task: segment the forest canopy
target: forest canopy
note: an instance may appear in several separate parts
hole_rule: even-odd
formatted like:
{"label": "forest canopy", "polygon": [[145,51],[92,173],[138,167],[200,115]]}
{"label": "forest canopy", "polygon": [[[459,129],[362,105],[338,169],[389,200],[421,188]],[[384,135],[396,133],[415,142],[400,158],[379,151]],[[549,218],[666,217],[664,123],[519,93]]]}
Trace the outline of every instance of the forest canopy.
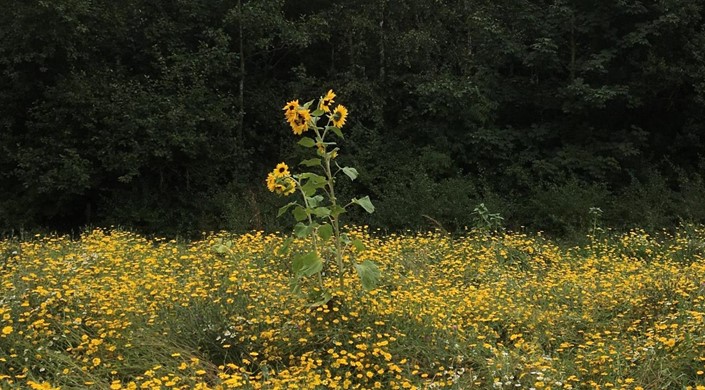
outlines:
{"label": "forest canopy", "polygon": [[97,0],[5,1],[0,18],[0,230],[41,228],[68,229],[89,225],[117,225],[166,234],[216,230],[276,229],[290,222],[275,220],[276,209],[286,202],[268,192],[263,178],[282,157],[295,162],[302,153],[290,140],[292,133],[280,115],[283,104],[299,96],[318,96],[333,88],[349,109],[344,158],[360,170],[355,184],[340,183],[343,192],[369,194],[377,207],[375,215],[352,214],[349,220],[390,230],[428,228],[429,217],[451,231],[471,225],[478,203],[501,215],[509,228],[529,227],[563,235],[583,231],[591,224],[590,207],[600,207],[604,224],[616,227],[662,228],[683,221],[705,222],[705,148],[705,4],[697,0],[552,0],[376,0],[299,2],[279,0],[128,0],[120,2]]}

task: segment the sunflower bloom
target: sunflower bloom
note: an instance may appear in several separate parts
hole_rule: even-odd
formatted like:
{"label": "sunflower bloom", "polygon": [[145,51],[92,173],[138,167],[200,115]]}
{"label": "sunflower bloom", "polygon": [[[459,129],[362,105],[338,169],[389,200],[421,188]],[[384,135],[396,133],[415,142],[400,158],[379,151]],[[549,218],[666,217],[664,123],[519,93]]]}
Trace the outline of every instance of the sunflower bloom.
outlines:
{"label": "sunflower bloom", "polygon": [[274,192],[278,194],[287,196],[295,192],[296,188],[296,181],[291,177],[288,166],[283,162],[278,164],[273,171],[268,174],[266,181],[267,187],[270,192]]}
{"label": "sunflower bloom", "polygon": [[294,116],[290,118],[290,124],[295,135],[300,135],[309,129],[309,123],[311,119],[310,113],[308,109],[300,109],[296,111]]}
{"label": "sunflower bloom", "polygon": [[348,112],[347,108],[342,105],[338,105],[335,109],[332,115],[331,119],[335,127],[342,128],[342,127],[345,123]]}
{"label": "sunflower bloom", "polygon": [[300,106],[299,107],[299,102],[298,100],[294,100],[289,102],[283,107],[287,121],[292,121],[292,118],[296,116],[296,113]]}
{"label": "sunflower bloom", "polygon": [[270,172],[267,177],[266,181],[267,187],[270,192],[274,192],[276,188],[276,180],[277,180],[276,176],[272,173]]}
{"label": "sunflower bloom", "polygon": [[327,113],[331,113],[330,107],[333,102],[336,95],[333,91],[332,89],[327,92],[326,96],[322,97],[319,101],[319,109]]}
{"label": "sunflower bloom", "polygon": [[280,179],[278,184],[276,184],[275,191],[280,194],[286,196],[290,195],[294,193],[296,189],[296,182],[290,177],[285,177],[287,178]]}
{"label": "sunflower bloom", "polygon": [[290,176],[289,167],[283,162],[278,164],[273,172],[276,178],[281,177],[285,177]]}

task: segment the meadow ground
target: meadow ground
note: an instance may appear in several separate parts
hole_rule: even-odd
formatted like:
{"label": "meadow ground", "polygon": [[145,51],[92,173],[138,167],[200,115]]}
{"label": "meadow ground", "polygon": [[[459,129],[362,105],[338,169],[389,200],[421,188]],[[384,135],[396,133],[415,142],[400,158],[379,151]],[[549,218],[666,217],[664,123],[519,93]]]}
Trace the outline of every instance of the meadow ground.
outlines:
{"label": "meadow ground", "polygon": [[[339,293],[324,307],[306,307],[306,298],[290,292],[290,257],[276,253],[284,237],[257,233],[234,236],[224,233],[204,236],[202,240],[187,243],[147,238],[127,232],[94,230],[73,241],[64,237],[38,237],[24,242],[0,240],[0,388],[85,389],[367,388],[594,389],[705,389],[705,230],[693,228],[654,238],[640,230],[567,249],[537,235],[511,234],[472,234],[456,239],[438,233],[378,236],[356,227],[349,233],[362,239],[368,250],[354,254],[356,263],[370,258],[379,264],[383,276],[378,288],[365,293],[354,273],[347,274],[345,293]],[[215,244],[232,240],[230,251],[213,251]],[[303,243],[294,242],[293,252],[301,251]]]}

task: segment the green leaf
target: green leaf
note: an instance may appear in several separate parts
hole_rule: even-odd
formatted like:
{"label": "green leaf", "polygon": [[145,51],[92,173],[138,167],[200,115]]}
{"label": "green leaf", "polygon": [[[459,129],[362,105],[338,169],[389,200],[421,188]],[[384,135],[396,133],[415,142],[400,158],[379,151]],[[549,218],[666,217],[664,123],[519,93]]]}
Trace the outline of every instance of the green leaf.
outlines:
{"label": "green leaf", "polygon": [[313,158],[311,159],[303,160],[300,164],[300,165],[309,166],[307,167],[317,166],[321,166],[321,159],[317,158]]}
{"label": "green leaf", "polygon": [[322,259],[318,256],[316,252],[310,252],[310,253],[303,255],[295,257],[292,264],[293,272],[297,275],[303,275],[310,276],[321,271],[323,266]]}
{"label": "green leaf", "polygon": [[294,217],[297,221],[302,221],[307,219],[308,218],[308,214],[305,208],[301,207],[302,206],[296,205],[299,206],[295,208],[292,213]]}
{"label": "green leaf", "polygon": [[331,215],[332,217],[336,217],[345,212],[347,210],[341,206],[336,204],[336,205],[332,207],[331,211]]}
{"label": "green leaf", "polygon": [[317,196],[309,197],[307,195],[306,200],[308,202],[309,207],[317,207],[324,199],[324,197],[320,195],[315,195]]}
{"label": "green leaf", "polygon": [[309,181],[300,187],[305,196],[311,197],[311,196],[315,195],[316,191],[316,190],[321,187],[316,185],[310,181]]}
{"label": "green leaf", "polygon": [[312,116],[320,116],[324,114],[326,112],[320,109],[317,109],[312,112],[311,113]]}
{"label": "green leaf", "polygon": [[355,264],[354,266],[360,277],[363,289],[369,291],[375,288],[379,280],[381,274],[379,269],[375,263],[369,260],[365,260],[364,262],[359,264]]}
{"label": "green leaf", "polygon": [[307,225],[303,223],[299,222],[294,227],[294,233],[296,237],[303,238],[308,236],[313,231],[313,227],[311,225]]}
{"label": "green leaf", "polygon": [[313,173],[309,172],[305,172],[298,176],[302,179],[308,179],[313,182],[317,184],[323,184],[327,183],[327,181],[326,177]]}
{"label": "green leaf", "polygon": [[297,295],[301,294],[301,287],[300,278],[301,277],[297,276],[292,278],[291,279],[289,283],[290,292]]}
{"label": "green leaf", "polygon": [[317,189],[324,187],[327,183],[327,179],[322,176],[314,174],[310,174],[306,176],[308,179],[301,187],[302,191],[304,192],[306,196],[313,196],[316,192]]}
{"label": "green leaf", "polygon": [[212,248],[212,249],[216,254],[220,255],[224,255],[228,253],[230,253],[230,249],[228,246],[221,243],[222,244],[215,244]]}
{"label": "green leaf", "polygon": [[291,244],[294,240],[294,237],[289,237],[283,242],[282,246],[278,249],[277,254],[279,255],[283,255],[287,253],[289,249]]}
{"label": "green leaf", "polygon": [[316,99],[312,99],[314,100],[311,100],[307,102],[302,106],[307,109],[308,109],[314,101]]}
{"label": "green leaf", "polygon": [[277,217],[279,217],[285,213],[289,208],[297,204],[296,202],[292,202],[280,208],[277,214]]}
{"label": "green leaf", "polygon": [[306,201],[309,207],[317,207],[318,203],[317,197],[321,196],[319,195],[311,197],[307,196],[306,197]]}
{"label": "green leaf", "polygon": [[343,167],[342,169],[343,173],[344,173],[353,181],[358,177],[358,173],[356,169],[351,167]]}
{"label": "green leaf", "polygon": [[340,128],[333,126],[327,126],[326,129],[331,131],[339,137],[339,138],[344,139],[342,131],[341,132]]}
{"label": "green leaf", "polygon": [[333,234],[333,229],[331,225],[329,224],[323,224],[325,225],[321,225],[318,229],[317,228],[319,237],[324,241],[327,241]]}
{"label": "green leaf", "polygon": [[331,210],[326,207],[317,207],[311,210],[312,214],[316,215],[318,217],[323,218],[327,217],[331,214]]}
{"label": "green leaf", "polygon": [[308,137],[302,137],[298,142],[299,145],[306,147],[311,147],[315,146],[315,141],[312,139]]}
{"label": "green leaf", "polygon": [[326,177],[313,174],[308,180],[313,183],[320,186],[324,186],[327,182],[327,181]]}
{"label": "green leaf", "polygon": [[356,249],[358,252],[362,252],[366,250],[366,248],[362,241],[359,239],[354,239],[353,241],[352,239],[352,244]]}
{"label": "green leaf", "polygon": [[359,205],[369,213],[373,213],[375,210],[374,206],[371,201],[368,195],[364,197],[359,199],[352,199],[352,202]]}
{"label": "green leaf", "polygon": [[326,291],[318,297],[317,296],[318,300],[306,305],[307,306],[312,308],[322,306],[328,303],[333,297],[328,291]]}

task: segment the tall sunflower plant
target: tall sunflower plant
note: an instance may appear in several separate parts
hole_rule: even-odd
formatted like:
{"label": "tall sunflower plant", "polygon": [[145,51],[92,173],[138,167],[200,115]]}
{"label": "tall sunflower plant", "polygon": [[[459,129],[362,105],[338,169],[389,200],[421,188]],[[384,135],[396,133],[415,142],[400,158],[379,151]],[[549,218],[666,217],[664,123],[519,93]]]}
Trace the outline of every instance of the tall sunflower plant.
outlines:
{"label": "tall sunflower plant", "polygon": [[368,259],[360,263],[353,260],[355,256],[345,256],[346,253],[358,253],[365,249],[361,241],[350,237],[341,230],[341,216],[351,207],[359,207],[372,214],[375,209],[369,197],[353,198],[347,203],[337,197],[335,186],[337,178],[342,174],[354,181],[358,176],[358,171],[352,167],[340,165],[337,160],[340,149],[332,138],[344,139],[342,129],[348,117],[348,109],[340,103],[333,108],[336,95],[331,89],[325,95],[319,98],[316,106],[312,109],[315,99],[303,104],[296,100],[289,101],[284,107],[284,115],[294,134],[300,137],[297,144],[309,150],[314,157],[300,161],[299,166],[311,169],[307,172],[292,173],[287,163],[281,162],[268,175],[266,181],[269,190],[282,196],[299,195],[299,199],[279,208],[278,217],[290,212],[297,222],[293,229],[293,236],[285,241],[279,252],[284,255],[295,238],[304,239],[311,245],[304,252],[294,256],[292,262],[292,290],[301,294],[302,283],[308,278],[313,278],[315,287],[312,292],[313,306],[328,302],[333,296],[329,287],[335,288],[335,282],[327,283],[326,276],[337,275],[337,289],[343,293],[346,272],[356,272],[364,290],[375,289],[381,273],[376,264]]}

